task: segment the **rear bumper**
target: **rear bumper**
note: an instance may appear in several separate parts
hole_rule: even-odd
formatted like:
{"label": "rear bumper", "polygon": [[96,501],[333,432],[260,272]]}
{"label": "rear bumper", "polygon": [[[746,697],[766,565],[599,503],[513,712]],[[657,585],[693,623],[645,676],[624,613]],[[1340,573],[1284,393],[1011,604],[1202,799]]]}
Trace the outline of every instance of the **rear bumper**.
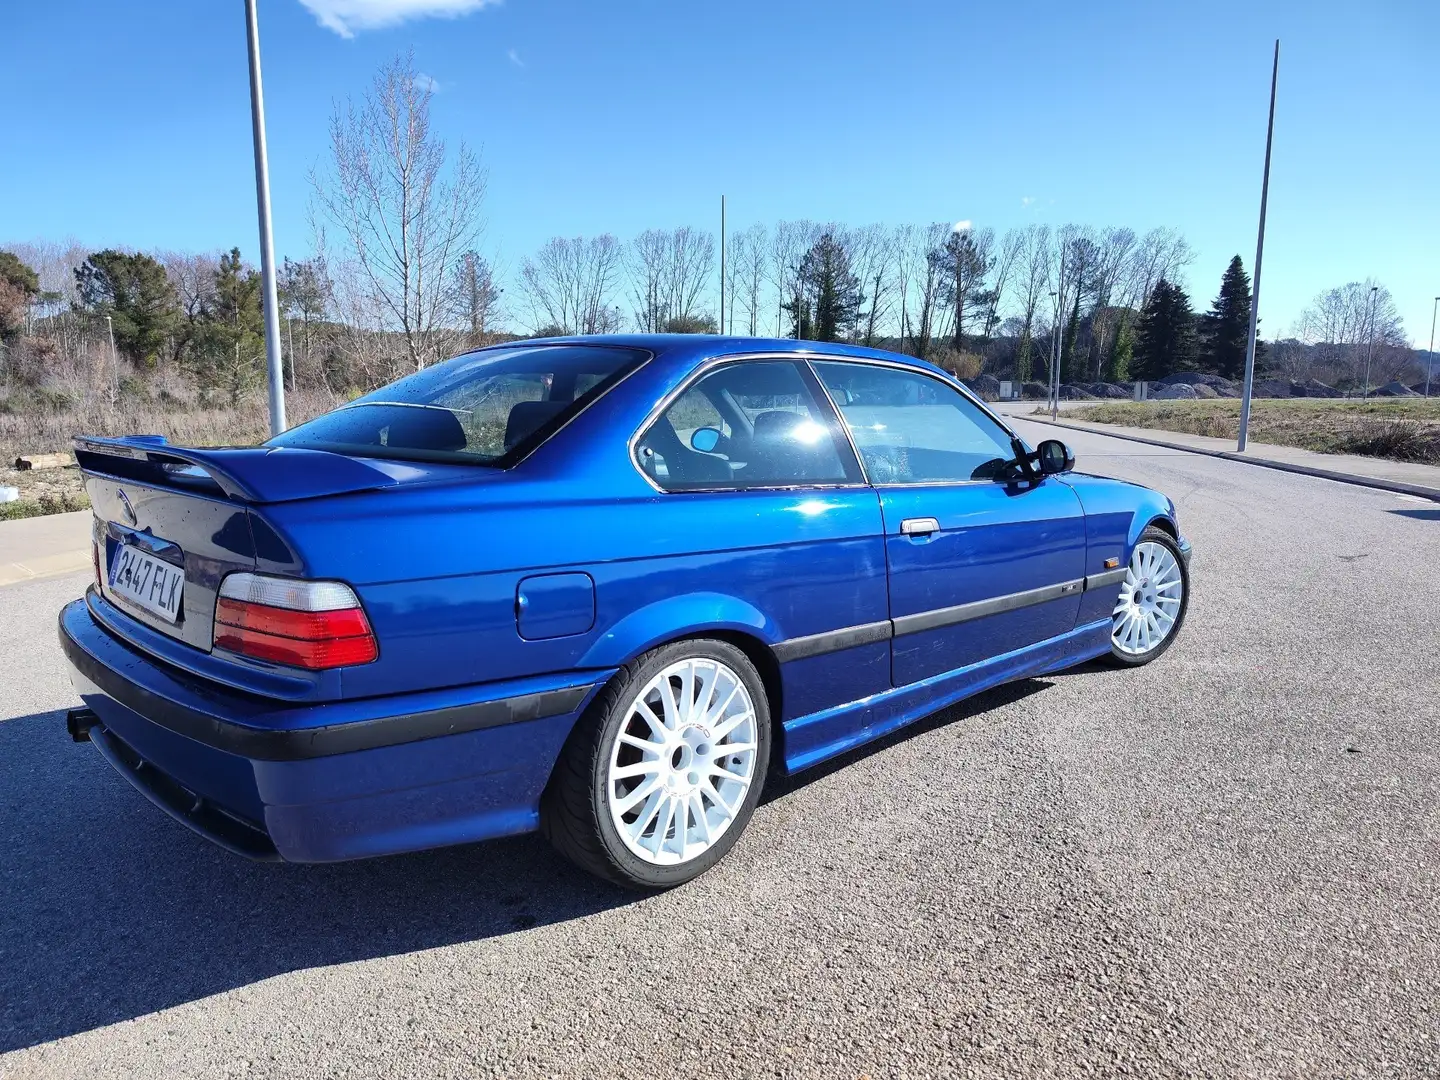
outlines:
{"label": "rear bumper", "polygon": [[153,802],[188,827],[242,855],[305,862],[336,861],[465,842],[530,831],[538,825],[538,801],[561,746],[590,697],[611,671],[587,672],[356,701],[301,706],[226,690],[179,672],[116,638],[98,622],[82,599],[62,610],[58,632],[76,690],[96,717],[88,735],[103,757]]}

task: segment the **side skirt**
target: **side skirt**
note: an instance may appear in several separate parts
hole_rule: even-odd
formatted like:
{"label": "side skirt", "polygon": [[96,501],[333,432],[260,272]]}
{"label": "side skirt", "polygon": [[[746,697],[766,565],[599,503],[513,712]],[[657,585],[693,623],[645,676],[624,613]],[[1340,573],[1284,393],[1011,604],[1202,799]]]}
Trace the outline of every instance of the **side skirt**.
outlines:
{"label": "side skirt", "polygon": [[1111,620],[1107,617],[1053,638],[969,666],[785,722],[786,771],[797,772],[876,739],[968,697],[1004,683],[1070,667],[1110,652]]}

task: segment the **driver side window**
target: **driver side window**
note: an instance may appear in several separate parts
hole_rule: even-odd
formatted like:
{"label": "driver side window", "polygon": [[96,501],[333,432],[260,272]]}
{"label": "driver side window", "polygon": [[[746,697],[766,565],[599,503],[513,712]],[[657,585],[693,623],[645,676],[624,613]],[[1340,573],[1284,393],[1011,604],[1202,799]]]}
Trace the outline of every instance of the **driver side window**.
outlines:
{"label": "driver side window", "polygon": [[857,363],[819,362],[812,365],[839,408],[873,485],[918,484],[994,479],[1013,455],[1007,433],[963,394],[937,378],[898,369]]}

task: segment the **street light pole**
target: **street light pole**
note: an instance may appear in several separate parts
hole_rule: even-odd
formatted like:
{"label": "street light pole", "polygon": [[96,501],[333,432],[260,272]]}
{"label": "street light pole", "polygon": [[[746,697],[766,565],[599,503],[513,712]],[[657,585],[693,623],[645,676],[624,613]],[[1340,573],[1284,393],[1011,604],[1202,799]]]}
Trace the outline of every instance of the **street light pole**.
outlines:
{"label": "street light pole", "polygon": [[[1052,301],[1055,311],[1054,323],[1052,330],[1052,343],[1050,373],[1050,390],[1051,418],[1053,422],[1058,419],[1058,406],[1060,387],[1060,378],[1059,371],[1061,322],[1059,292],[1051,292]],[[1062,276],[1064,257],[1062,252]]]}
{"label": "street light pole", "polygon": [[1371,366],[1373,357],[1375,309],[1378,286],[1372,286],[1369,297],[1369,316],[1367,354],[1364,385],[1362,389],[1362,400],[1367,400],[1371,375]]}
{"label": "street light pole", "polygon": [[119,378],[118,358],[114,339],[112,318],[108,313],[105,317],[111,353],[113,378],[111,396],[111,406],[114,407],[118,396]]}
{"label": "street light pole", "polygon": [[272,435],[281,433],[287,426],[286,419],[276,277],[274,261],[271,213],[256,0],[245,0],[252,122],[261,264],[270,421]]}
{"label": "street light pole", "polygon": [[1435,333],[1436,327],[1436,313],[1440,308],[1440,296],[1436,296],[1432,308],[1432,328],[1426,366],[1425,398],[1429,396],[1431,373],[1434,366]]}
{"label": "street light pole", "polygon": [[1276,39],[1274,53],[1266,148],[1262,182],[1262,194],[1253,282],[1240,422],[1236,452],[1244,452],[1246,448],[1253,390],[1261,277],[1272,145],[1276,96],[1278,81],[1278,65],[1280,41]]}
{"label": "street light pole", "polygon": [[718,331],[722,335],[726,334],[726,206],[725,195],[722,194],[720,213],[720,300],[719,309],[720,315]]}

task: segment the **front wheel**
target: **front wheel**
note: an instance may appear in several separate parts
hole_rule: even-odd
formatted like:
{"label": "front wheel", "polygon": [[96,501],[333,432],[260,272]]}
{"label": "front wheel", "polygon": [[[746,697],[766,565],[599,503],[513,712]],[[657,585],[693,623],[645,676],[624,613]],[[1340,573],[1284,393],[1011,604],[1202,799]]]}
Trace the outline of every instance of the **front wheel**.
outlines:
{"label": "front wheel", "polygon": [[768,766],[771,739],[768,703],[762,682],[744,652],[727,642],[695,639],[657,648],[623,668],[594,702],[569,738],[542,801],[542,829],[555,848],[585,870],[631,888],[658,889],[683,884],[717,863],[733,845],[754,812]]}
{"label": "front wheel", "polygon": [[1154,660],[1168,648],[1178,634],[1188,606],[1188,570],[1177,542],[1164,530],[1151,526],[1144,530],[1134,550],[1112,614],[1111,656],[1123,666],[1138,666]]}

